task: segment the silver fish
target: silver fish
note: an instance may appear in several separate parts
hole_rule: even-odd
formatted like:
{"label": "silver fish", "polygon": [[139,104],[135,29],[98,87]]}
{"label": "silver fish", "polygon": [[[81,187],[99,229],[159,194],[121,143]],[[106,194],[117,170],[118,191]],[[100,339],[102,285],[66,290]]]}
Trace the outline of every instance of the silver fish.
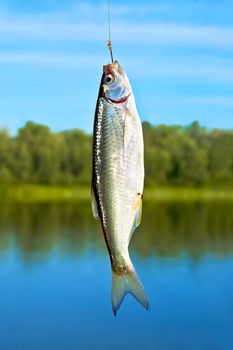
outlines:
{"label": "silver fish", "polygon": [[97,103],[95,115],[93,137],[93,162],[92,185],[92,210],[95,218],[100,218],[104,235],[110,258],[112,270],[112,306],[115,316],[127,292],[131,294],[146,308],[150,307],[143,287],[136,273],[128,252],[128,247],[132,234],[139,225],[141,220],[144,179],[144,150],[142,128],[131,86],[126,74],[118,62],[114,61],[113,63],[103,66],[103,71]]}

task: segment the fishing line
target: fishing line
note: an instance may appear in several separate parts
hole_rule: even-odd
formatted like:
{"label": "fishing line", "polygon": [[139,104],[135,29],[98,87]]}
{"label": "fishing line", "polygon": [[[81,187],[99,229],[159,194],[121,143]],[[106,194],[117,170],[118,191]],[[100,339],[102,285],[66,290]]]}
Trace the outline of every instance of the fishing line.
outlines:
{"label": "fishing line", "polygon": [[110,4],[110,0],[108,0],[108,38],[107,45],[110,52],[112,63],[114,62],[112,49],[111,36],[111,19]]}

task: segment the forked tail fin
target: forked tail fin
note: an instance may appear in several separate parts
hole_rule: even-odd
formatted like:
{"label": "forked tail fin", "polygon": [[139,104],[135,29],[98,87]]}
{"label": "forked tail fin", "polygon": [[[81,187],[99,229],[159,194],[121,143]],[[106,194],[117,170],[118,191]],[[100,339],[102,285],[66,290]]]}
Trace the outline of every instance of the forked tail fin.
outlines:
{"label": "forked tail fin", "polygon": [[116,273],[112,268],[112,306],[115,317],[117,312],[121,305],[123,301],[126,294],[128,293],[132,294],[139,303],[147,310],[149,309],[149,303],[144,289],[132,265],[126,272],[122,273]]}

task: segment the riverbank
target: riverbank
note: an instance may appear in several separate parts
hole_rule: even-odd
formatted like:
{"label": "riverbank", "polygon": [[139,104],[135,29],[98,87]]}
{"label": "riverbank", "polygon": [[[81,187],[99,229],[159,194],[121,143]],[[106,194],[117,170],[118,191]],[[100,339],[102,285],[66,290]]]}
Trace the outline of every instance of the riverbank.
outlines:
{"label": "riverbank", "polygon": [[[0,202],[23,202],[21,203],[40,202],[77,201],[90,201],[90,188],[87,186],[59,186],[37,185],[13,185],[9,186],[0,186]],[[172,201],[176,202],[181,201],[217,201],[221,200],[228,201],[233,201],[233,189],[231,188],[226,189],[218,188],[201,188],[179,187],[145,187],[144,200],[149,201]]]}

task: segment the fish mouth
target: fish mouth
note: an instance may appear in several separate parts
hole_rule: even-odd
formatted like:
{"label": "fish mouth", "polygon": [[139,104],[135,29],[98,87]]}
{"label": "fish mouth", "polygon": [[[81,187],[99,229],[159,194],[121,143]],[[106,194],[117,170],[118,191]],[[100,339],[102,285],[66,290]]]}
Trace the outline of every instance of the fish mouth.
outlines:
{"label": "fish mouth", "polygon": [[114,74],[113,65],[114,64],[109,64],[104,66],[103,65],[103,70],[104,74]]}
{"label": "fish mouth", "polygon": [[125,103],[128,99],[130,95],[130,94],[124,97],[119,99],[114,99],[108,98],[106,99],[112,103],[117,104]]}
{"label": "fish mouth", "polygon": [[119,65],[117,61],[112,62],[114,63],[104,65],[103,68],[103,73],[106,74],[114,74],[114,69],[117,70],[118,70],[118,67]]}

